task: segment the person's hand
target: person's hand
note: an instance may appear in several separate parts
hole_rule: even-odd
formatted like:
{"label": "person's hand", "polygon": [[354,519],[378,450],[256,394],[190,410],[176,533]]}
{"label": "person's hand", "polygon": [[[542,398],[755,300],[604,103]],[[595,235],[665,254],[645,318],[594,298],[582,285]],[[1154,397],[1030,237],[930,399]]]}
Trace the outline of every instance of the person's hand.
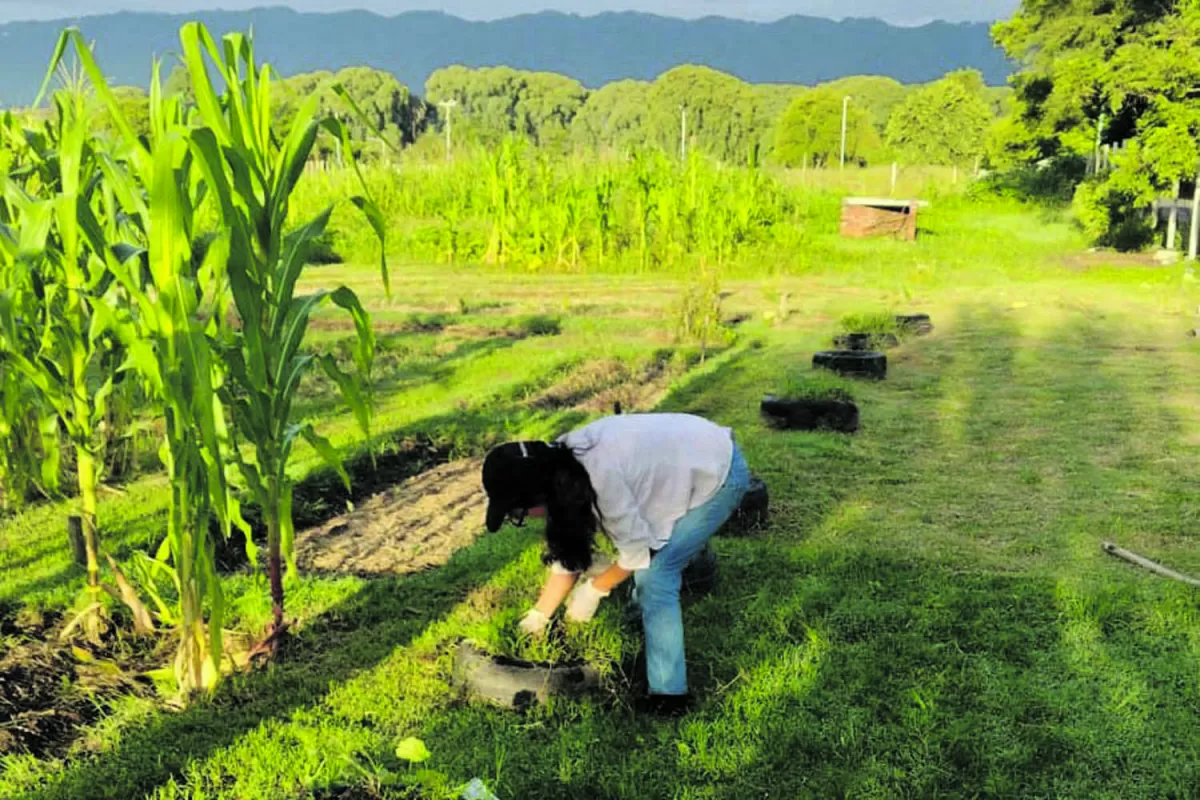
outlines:
{"label": "person's hand", "polygon": [[532,636],[539,638],[545,635],[546,630],[550,623],[550,618],[546,615],[534,607],[528,611],[521,620],[518,625],[519,629],[523,632]]}
{"label": "person's hand", "polygon": [[603,592],[596,588],[592,580],[586,580],[579,584],[567,601],[566,619],[573,622],[587,622],[592,620],[602,599],[608,596],[610,592]]}

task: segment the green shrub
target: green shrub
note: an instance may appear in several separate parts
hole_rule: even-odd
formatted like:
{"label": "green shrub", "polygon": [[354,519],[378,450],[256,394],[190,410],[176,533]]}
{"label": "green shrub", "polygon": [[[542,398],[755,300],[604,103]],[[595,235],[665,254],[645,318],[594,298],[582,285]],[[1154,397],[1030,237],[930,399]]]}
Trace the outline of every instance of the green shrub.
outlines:
{"label": "green shrub", "polygon": [[852,403],[855,399],[853,383],[822,370],[802,374],[796,373],[789,375],[775,396],[782,400],[834,400]]}
{"label": "green shrub", "polygon": [[561,334],[562,330],[561,318],[543,314],[526,316],[518,320],[516,324],[517,329],[529,336],[555,336]]}
{"label": "green shrub", "polygon": [[1078,223],[1091,241],[1098,246],[1114,248],[1121,251],[1135,251],[1146,247],[1154,238],[1154,217],[1147,213],[1133,192],[1114,185],[1112,181],[1091,180],[1080,184],[1076,189],[1072,203],[1072,210]]}
{"label": "green shrub", "polygon": [[849,334],[854,333],[877,334],[875,335],[890,334],[898,335],[900,331],[895,314],[890,311],[875,311],[877,312],[853,313],[844,315],[839,322],[839,333]]}

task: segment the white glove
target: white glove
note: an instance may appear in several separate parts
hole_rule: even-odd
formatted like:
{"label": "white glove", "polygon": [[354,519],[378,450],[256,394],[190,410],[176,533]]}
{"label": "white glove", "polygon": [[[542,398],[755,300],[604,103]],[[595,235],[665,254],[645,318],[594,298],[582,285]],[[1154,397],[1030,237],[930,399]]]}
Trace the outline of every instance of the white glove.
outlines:
{"label": "white glove", "polygon": [[602,592],[595,587],[591,579],[580,582],[567,601],[567,606],[565,615],[567,620],[574,622],[588,622],[593,618],[602,599],[608,596],[610,592]]}
{"label": "white glove", "polygon": [[550,618],[534,607],[528,611],[521,620],[518,625],[519,629],[525,633],[538,638],[543,637],[550,622]]}

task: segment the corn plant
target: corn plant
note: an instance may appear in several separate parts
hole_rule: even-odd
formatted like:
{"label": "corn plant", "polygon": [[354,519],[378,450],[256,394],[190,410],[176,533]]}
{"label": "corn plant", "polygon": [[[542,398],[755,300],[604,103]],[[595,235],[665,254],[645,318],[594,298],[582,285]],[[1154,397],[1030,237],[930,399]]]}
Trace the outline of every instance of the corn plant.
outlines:
{"label": "corn plant", "polygon": [[[102,228],[106,265],[119,294],[115,302],[95,306],[96,327],[117,336],[128,353],[124,368],[136,369],[164,414],[165,434],[160,453],[168,475],[171,498],[166,537],[158,554],[160,566],[174,581],[180,613],[159,615],[178,625],[180,640],[174,664],[175,677],[184,693],[215,686],[220,674],[224,601],[214,563],[208,523],[215,514],[226,534],[240,517],[221,460],[226,431],[216,387],[222,375],[210,344],[226,301],[227,285],[224,270],[224,241],[218,236],[199,265],[193,257],[196,234],[193,216],[207,189],[200,182],[194,153],[209,141],[203,131],[186,125],[179,99],[163,99],[156,65],[151,86],[150,137],[144,141],[135,134],[78,31],[68,29],[60,38],[50,70],[57,68],[70,44],[119,132],[120,141],[97,160],[107,201],[121,210],[107,215]],[[152,622],[143,605],[113,563],[124,598],[144,627]]]}
{"label": "corn plant", "polygon": [[[292,501],[293,483],[287,467],[297,441],[304,438],[349,487],[349,480],[333,447],[308,423],[295,419],[293,404],[303,376],[319,364],[340,389],[365,436],[369,436],[370,414],[368,390],[361,379],[369,379],[375,344],[368,315],[354,293],[345,287],[298,296],[296,290],[312,243],[327,229],[332,206],[291,232],[287,230],[290,202],[321,129],[343,141],[342,156],[356,168],[346,129],[335,117],[318,117],[318,98],[312,97],[300,110],[283,138],[272,130],[271,80],[269,68],[256,65],[252,37],[236,34],[226,35],[220,48],[203,26],[194,22],[181,30],[182,52],[196,100],[199,129],[193,133],[191,154],[220,211],[222,234],[227,240],[227,271],[237,325],[222,324],[216,343],[226,380],[217,390],[230,418],[230,453],[262,513],[267,528],[268,566],[274,621],[265,643],[270,648],[285,630],[282,560],[286,559],[289,576],[294,574]],[[358,376],[344,373],[332,355],[317,356],[302,349],[311,314],[331,303],[352,318],[357,336],[353,354]],[[364,194],[351,201],[365,213],[383,248],[383,219],[359,175]],[[219,95],[209,78],[210,65],[226,84]],[[383,280],[387,286],[386,260],[381,261]]]}
{"label": "corn plant", "polygon": [[[100,425],[105,420],[116,373],[104,367],[117,343],[105,323],[108,308],[116,301],[105,222],[116,217],[111,196],[101,190],[99,144],[90,131],[92,109],[87,93],[77,88],[54,94],[56,114],[41,133],[25,134],[27,169],[1,177],[6,229],[14,233],[15,247],[0,248],[6,280],[0,292],[0,347],[10,383],[15,375],[36,393],[41,405],[52,410],[74,451],[78,490],[78,507],[86,552],[87,586],[79,618],[90,639],[98,640],[106,627],[101,591],[97,498],[103,467]],[[46,449],[54,449],[53,435],[42,436]]]}

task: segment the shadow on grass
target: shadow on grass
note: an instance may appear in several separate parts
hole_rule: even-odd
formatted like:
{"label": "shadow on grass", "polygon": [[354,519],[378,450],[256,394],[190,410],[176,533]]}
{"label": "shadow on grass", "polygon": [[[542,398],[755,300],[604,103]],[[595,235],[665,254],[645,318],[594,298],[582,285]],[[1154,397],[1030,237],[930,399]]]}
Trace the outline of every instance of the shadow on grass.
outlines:
{"label": "shadow on grass", "polygon": [[[952,334],[914,345],[889,383],[863,390],[864,432],[856,439],[766,434],[753,426],[747,404],[770,373],[762,364],[741,363],[670,404],[680,410],[703,408],[737,424],[752,459],[776,476],[772,488],[817,498],[781,506],[765,539],[722,542],[719,592],[685,609],[690,678],[703,703],[679,723],[657,723],[605,702],[560,705],[527,719],[479,706],[452,707],[431,718],[422,734],[440,768],[461,779],[500,772],[498,794],[515,797],[963,796],[1188,797],[1200,783],[1200,745],[1192,732],[1200,691],[1194,664],[1200,624],[1184,588],[1106,564],[1098,541],[1115,528],[1160,519],[1190,480],[1187,468],[1158,463],[1173,449],[1180,423],[1161,403],[1172,369],[1148,353],[1134,362],[1110,349],[1127,335],[1119,320],[1074,319],[1034,339],[1003,309],[963,307]],[[792,355],[766,354],[776,365]]]}
{"label": "shadow on grass", "polygon": [[[701,707],[677,723],[650,720],[609,699],[556,704],[523,717],[404,687],[380,704],[381,727],[421,735],[435,755],[427,765],[462,781],[484,776],[501,797],[909,797],[952,796],[1189,797],[1200,782],[1200,745],[1193,734],[1200,693],[1195,662],[1200,623],[1187,590],[1103,563],[1097,540],[1115,526],[1151,523],[1169,514],[1190,485],[1188,468],[1162,464],[1180,427],[1155,388],[1173,375],[1162,363],[1100,349],[1122,337],[1121,320],[1072,320],[1037,340],[1000,309],[967,306],[933,338],[903,347],[889,381],[862,387],[863,430],[857,437],[771,432],[756,419],[763,387],[798,362],[794,348],[777,347],[728,359],[668,397],[662,409],[702,413],[735,427],[753,465],[771,484],[775,521],[762,538],[718,541],[721,570],[717,592],[686,606],[689,673]],[[94,797],[96,785],[121,798],[153,787],[259,725],[320,704],[333,684],[377,666],[529,543],[512,531],[476,544],[434,573],[372,584],[313,625],[292,654],[272,672],[237,682],[218,702],[128,734],[116,752],[69,768],[62,787],[26,795],[31,799]],[[234,765],[223,762],[204,774],[215,795],[233,798]],[[503,418],[498,411],[428,421],[483,429]],[[366,723],[325,714],[319,724],[325,735]],[[374,755],[387,764],[394,743],[389,738]]]}
{"label": "shadow on grass", "polygon": [[48,800],[52,798],[136,798],[178,775],[190,762],[199,761],[259,726],[288,719],[296,710],[320,704],[332,686],[375,668],[397,648],[403,648],[519,554],[529,543],[527,536],[511,531],[489,537],[476,546],[460,552],[441,568],[406,577],[368,581],[349,598],[307,624],[287,646],[281,658],[266,670],[230,679],[214,700],[200,703],[177,715],[159,714],[152,724],[126,732],[114,751],[69,765],[49,786],[21,794],[22,800]]}

